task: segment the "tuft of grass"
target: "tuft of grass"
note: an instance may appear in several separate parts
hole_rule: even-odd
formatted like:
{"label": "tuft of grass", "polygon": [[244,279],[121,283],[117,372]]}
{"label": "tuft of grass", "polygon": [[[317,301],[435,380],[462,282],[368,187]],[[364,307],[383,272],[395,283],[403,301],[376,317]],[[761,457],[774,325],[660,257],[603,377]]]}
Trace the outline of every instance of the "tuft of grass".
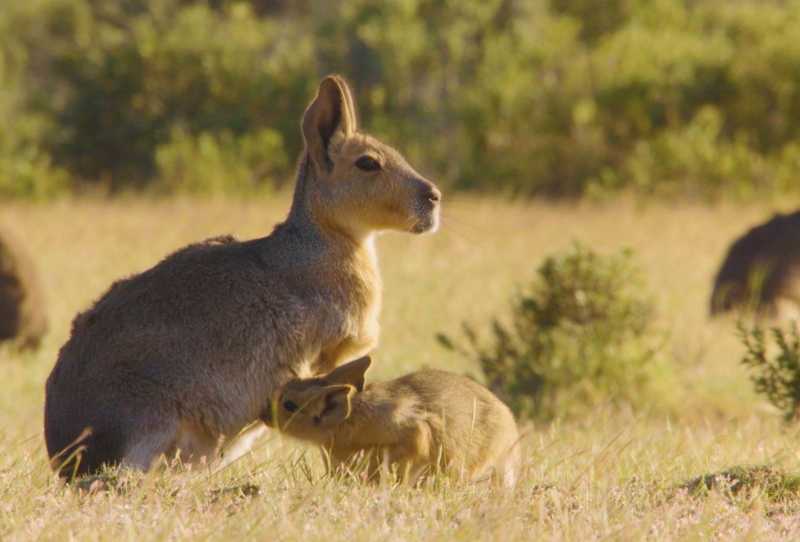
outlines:
{"label": "tuft of grass", "polygon": [[766,397],[769,402],[782,413],[786,422],[797,421],[800,417],[800,332],[798,332],[797,322],[793,322],[788,329],[773,327],[768,335],[758,323],[749,328],[741,320],[738,324],[738,334],[745,348],[745,353],[741,360],[742,364],[750,369],[752,381],[756,392]]}
{"label": "tuft of grass", "polygon": [[800,476],[789,474],[777,468],[763,465],[759,466],[737,466],[714,473],[701,475],[681,485],[680,489],[687,491],[690,496],[704,496],[713,490],[731,496],[737,496],[756,493],[763,494],[770,502],[783,503],[789,501],[794,501],[800,503]]}

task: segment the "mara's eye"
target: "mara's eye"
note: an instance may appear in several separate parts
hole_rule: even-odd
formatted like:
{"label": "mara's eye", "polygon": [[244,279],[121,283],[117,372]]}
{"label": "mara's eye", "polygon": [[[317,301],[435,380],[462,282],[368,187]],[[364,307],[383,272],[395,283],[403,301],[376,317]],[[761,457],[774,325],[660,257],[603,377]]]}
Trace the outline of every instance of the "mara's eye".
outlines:
{"label": "mara's eye", "polygon": [[289,400],[287,400],[283,402],[283,408],[290,413],[298,410],[298,406],[293,402]]}
{"label": "mara's eye", "polygon": [[369,156],[365,155],[359,158],[355,163],[358,168],[365,171],[376,171],[381,169],[381,164],[375,159]]}

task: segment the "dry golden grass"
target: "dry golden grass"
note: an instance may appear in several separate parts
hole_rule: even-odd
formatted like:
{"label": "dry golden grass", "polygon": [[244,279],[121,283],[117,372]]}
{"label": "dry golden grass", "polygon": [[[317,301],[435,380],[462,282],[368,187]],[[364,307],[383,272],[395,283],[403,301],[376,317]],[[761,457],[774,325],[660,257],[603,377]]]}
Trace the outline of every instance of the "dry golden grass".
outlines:
{"label": "dry golden grass", "polygon": [[[477,367],[436,345],[435,332],[457,333],[463,319],[479,325],[504,310],[516,284],[529,279],[544,256],[578,239],[600,250],[633,247],[657,297],[660,325],[669,332],[668,355],[676,371],[669,402],[642,413],[600,407],[588,418],[527,429],[523,478],[514,493],[502,493],[483,486],[457,487],[442,479],[422,488],[362,485],[346,477],[326,479],[316,453],[271,436],[254,453],[222,471],[155,472],[143,477],[132,475],[128,488],[86,497],[54,481],[47,466],[42,437],[43,385],[74,314],[102,293],[115,278],[145,269],[169,252],[193,240],[229,232],[243,238],[264,234],[284,215],[287,198],[258,201],[75,201],[42,205],[0,204],[1,221],[25,240],[41,272],[53,326],[40,351],[28,355],[0,349],[0,539],[107,540],[177,539],[380,540],[509,540],[518,539],[595,540],[791,539],[800,537],[799,502],[777,503],[757,491],[730,498],[721,493],[695,499],[673,489],[692,477],[736,465],[769,464],[800,472],[797,450],[798,431],[789,428],[751,391],[731,322],[708,322],[706,315],[710,282],[730,239],[770,213],[766,207],[638,206],[625,202],[602,205],[515,204],[483,199],[447,201],[443,231],[434,236],[386,235],[379,243],[386,290],[382,339],[371,378],[389,378],[424,365],[478,374]],[[248,497],[234,491],[214,492],[242,484],[259,485],[260,494]]]}

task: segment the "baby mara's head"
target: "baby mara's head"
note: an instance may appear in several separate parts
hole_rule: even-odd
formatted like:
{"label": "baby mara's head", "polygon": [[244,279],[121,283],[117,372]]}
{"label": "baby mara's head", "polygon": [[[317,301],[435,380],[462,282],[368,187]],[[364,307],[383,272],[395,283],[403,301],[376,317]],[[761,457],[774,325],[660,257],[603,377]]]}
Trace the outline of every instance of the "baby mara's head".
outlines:
{"label": "baby mara's head", "polygon": [[371,364],[371,359],[366,356],[340,366],[329,373],[318,377],[294,379],[281,388],[272,402],[271,407],[260,417],[264,423],[296,438],[322,444],[329,442],[336,433],[338,429],[352,414],[352,397],[364,389],[365,373]]}

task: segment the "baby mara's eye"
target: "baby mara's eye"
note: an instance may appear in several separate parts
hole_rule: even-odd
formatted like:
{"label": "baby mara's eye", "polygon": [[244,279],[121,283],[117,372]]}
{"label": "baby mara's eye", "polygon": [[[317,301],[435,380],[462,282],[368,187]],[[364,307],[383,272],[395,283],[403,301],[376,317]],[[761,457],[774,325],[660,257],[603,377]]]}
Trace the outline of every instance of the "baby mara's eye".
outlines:
{"label": "baby mara's eye", "polygon": [[287,411],[291,413],[297,411],[298,407],[295,403],[290,400],[287,400],[283,402],[283,408]]}
{"label": "baby mara's eye", "polygon": [[355,163],[356,167],[364,171],[377,171],[381,169],[381,164],[374,158],[368,155],[364,155],[359,158]]}

